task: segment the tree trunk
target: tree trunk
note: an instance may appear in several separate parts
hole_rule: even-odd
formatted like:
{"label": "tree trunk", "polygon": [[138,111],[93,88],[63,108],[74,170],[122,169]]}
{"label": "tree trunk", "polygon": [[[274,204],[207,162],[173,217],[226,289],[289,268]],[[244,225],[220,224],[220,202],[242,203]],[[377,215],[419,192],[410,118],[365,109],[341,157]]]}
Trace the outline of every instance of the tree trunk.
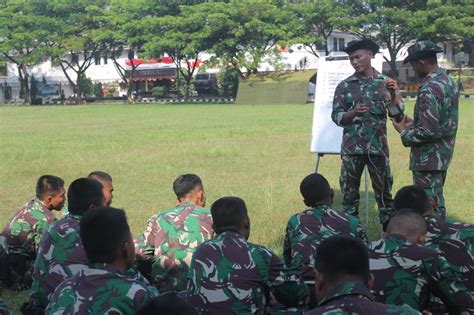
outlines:
{"label": "tree trunk", "polygon": [[128,80],[127,81],[127,103],[131,104],[134,101],[132,97],[133,88],[133,84],[134,72],[136,67],[134,66],[133,61],[134,54],[129,51],[128,58],[130,62],[131,68]]}
{"label": "tree trunk", "polygon": [[24,96],[24,102],[27,103],[31,103],[30,93],[29,82],[29,78],[27,66],[24,64],[22,65],[21,66],[21,71],[23,75]]}
{"label": "tree trunk", "polygon": [[389,61],[390,68],[391,78],[395,80],[399,79],[398,78],[398,73],[396,61],[396,52],[393,51],[389,51],[390,57],[390,63]]}
{"label": "tree trunk", "polygon": [[190,86],[192,77],[192,75],[190,75],[185,77],[185,86],[184,95],[184,99],[187,100],[189,99],[190,90]]}
{"label": "tree trunk", "polygon": [[80,71],[77,75],[75,90],[76,93],[78,98],[78,103],[81,104],[82,102],[82,94],[80,81],[81,75]]}

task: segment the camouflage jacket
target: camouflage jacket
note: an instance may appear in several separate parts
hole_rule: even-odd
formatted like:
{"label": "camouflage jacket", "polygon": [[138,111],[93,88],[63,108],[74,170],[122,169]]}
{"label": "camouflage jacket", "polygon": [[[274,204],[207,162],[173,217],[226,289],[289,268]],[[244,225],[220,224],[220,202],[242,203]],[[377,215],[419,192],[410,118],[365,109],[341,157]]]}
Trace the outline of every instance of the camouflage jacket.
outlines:
{"label": "camouflage jacket", "polygon": [[79,233],[79,225],[81,216],[69,214],[68,215],[49,226],[43,236],[34,265],[33,278],[33,283],[30,292],[30,300],[34,301],[40,305],[46,306],[51,295],[59,284],[65,279],[77,274],[87,266],[89,262],[82,244]]}
{"label": "camouflage jacket", "polygon": [[[379,73],[374,68],[374,73],[372,77],[365,80],[358,77],[355,73],[339,83],[335,91],[331,118],[337,125],[344,128],[341,151],[342,155],[357,154],[389,155],[387,140],[387,131],[386,126],[387,114],[385,97],[388,92],[384,82],[388,77]],[[362,116],[357,116],[348,124],[343,124],[342,119],[345,113],[354,109],[357,103],[363,103],[368,107],[368,111]]]}
{"label": "camouflage jacket", "polygon": [[187,294],[187,299],[201,314],[264,314],[269,303],[270,290],[281,304],[288,306],[306,305],[309,294],[308,288],[299,277],[285,268],[281,260],[270,250],[262,246],[247,242],[244,237],[235,232],[226,231],[214,239],[206,242],[198,247],[194,254],[190,269]]}
{"label": "camouflage jacket", "polygon": [[359,238],[365,242],[368,242],[365,230],[357,217],[333,210],[328,205],[319,205],[314,208],[293,215],[289,220],[287,225],[284,243],[283,254],[284,260],[287,266],[301,271],[302,276],[305,282],[309,284],[314,284],[315,279],[314,270],[314,262],[313,258],[316,252],[316,249],[323,240],[329,237],[342,234]]}
{"label": "camouflage jacket", "polygon": [[440,298],[452,313],[467,312],[474,312],[474,298],[470,293],[456,278],[452,272],[446,260],[431,249],[411,243],[401,235],[391,234],[384,239],[373,242],[369,245],[370,269],[374,277],[373,293],[377,301],[382,303],[398,305],[406,304],[418,310],[424,310],[429,308],[430,295],[434,294]]}
{"label": "camouflage jacket", "polygon": [[56,219],[52,211],[48,208],[38,199],[33,199],[22,207],[18,209],[8,223],[4,227],[2,234],[6,238],[7,248],[9,253],[26,255],[32,258],[34,258],[42,236],[44,231],[50,223],[52,223]]}
{"label": "camouflage jacket", "polygon": [[392,314],[403,314],[408,315],[421,313],[406,305],[401,306],[387,305],[381,303],[375,302],[373,297],[368,288],[364,284],[355,282],[346,282],[333,289],[329,295],[321,301],[317,307],[307,314],[315,315],[324,314],[335,314],[339,315],[360,314],[375,314],[379,315]]}
{"label": "camouflage jacket", "polygon": [[468,290],[474,293],[474,226],[470,224],[462,223],[449,220],[443,220],[436,217],[426,217],[428,229],[426,237],[425,246],[435,251],[444,257],[447,261],[451,269],[458,277]]}
{"label": "camouflage jacket", "polygon": [[146,280],[134,278],[119,272],[113,266],[106,264],[93,264],[90,268],[84,269],[72,277],[67,279],[60,284],[52,295],[46,310],[46,314],[134,314],[147,302],[158,294],[155,288],[149,286]]}
{"label": "camouflage jacket", "polygon": [[447,170],[449,164],[453,155],[458,124],[458,114],[459,94],[457,86],[453,80],[447,75],[443,69],[439,68],[434,72],[430,73],[421,83],[416,102],[414,112],[414,119],[412,127],[401,132],[401,139],[404,146],[411,147],[410,162],[410,170],[424,171],[437,170]]}
{"label": "camouflage jacket", "polygon": [[5,305],[3,300],[0,296],[0,315],[11,315],[11,313],[8,309],[6,305]]}
{"label": "camouflage jacket", "polygon": [[186,289],[186,278],[193,253],[198,246],[205,241],[211,239],[214,235],[212,227],[212,217],[209,210],[189,202],[183,203],[172,209],[153,215],[149,220],[145,231],[135,239],[136,254],[143,259],[151,260],[154,262],[152,272],[153,282],[161,292],[172,291],[182,291]]}

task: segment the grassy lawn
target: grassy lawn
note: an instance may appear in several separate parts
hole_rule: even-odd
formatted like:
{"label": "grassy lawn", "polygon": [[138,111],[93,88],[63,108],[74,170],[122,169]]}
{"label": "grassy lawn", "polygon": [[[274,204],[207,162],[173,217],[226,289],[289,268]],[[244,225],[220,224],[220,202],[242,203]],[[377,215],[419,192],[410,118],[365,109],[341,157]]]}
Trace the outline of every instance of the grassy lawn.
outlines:
{"label": "grassy lawn", "polygon": [[[113,176],[115,188],[113,206],[122,207],[127,211],[130,224],[135,234],[141,231],[152,213],[175,206],[175,197],[172,190],[172,182],[180,174],[191,172],[203,177],[209,205],[219,197],[227,195],[236,195],[246,200],[252,223],[251,241],[268,246],[281,255],[285,225],[290,215],[305,208],[298,190],[301,179],[314,170],[315,154],[309,153],[313,105],[250,106],[244,105],[125,105],[56,106],[0,106],[0,226],[4,225],[14,210],[33,196],[36,179],[43,174],[59,175],[68,183],[79,177],[86,176],[91,170],[105,170]],[[474,223],[473,161],[474,157],[473,140],[474,100],[462,100],[459,129],[454,160],[449,170],[445,191],[448,213],[451,218]],[[391,164],[394,175],[394,193],[398,188],[412,183],[411,174],[408,170],[408,149],[403,147],[396,133],[390,126],[389,137]],[[340,156],[328,155],[321,159],[320,172],[326,176],[336,191],[336,209],[340,204],[341,198],[338,182],[340,167]],[[380,232],[374,201],[371,193],[369,221],[362,217],[371,239],[377,238]],[[21,294],[5,291],[1,294],[14,309],[27,297],[27,293]],[[409,102],[407,112],[412,114],[413,102]]]}

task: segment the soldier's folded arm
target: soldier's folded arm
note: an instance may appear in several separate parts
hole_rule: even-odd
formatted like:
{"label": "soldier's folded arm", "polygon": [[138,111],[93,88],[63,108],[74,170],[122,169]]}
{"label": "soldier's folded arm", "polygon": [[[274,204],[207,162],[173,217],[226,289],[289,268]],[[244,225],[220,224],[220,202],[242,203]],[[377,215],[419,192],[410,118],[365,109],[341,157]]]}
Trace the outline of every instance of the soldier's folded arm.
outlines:
{"label": "soldier's folded arm", "polygon": [[304,305],[308,303],[310,294],[308,286],[303,281],[296,271],[285,267],[282,262],[277,256],[273,254],[271,260],[269,275],[269,282],[273,294],[277,301],[287,307],[291,307]]}
{"label": "soldier's folded arm", "polygon": [[283,256],[284,262],[288,267],[291,266],[292,257],[292,253],[290,237],[291,237],[292,231],[293,230],[290,224],[290,222],[288,222],[285,235],[283,249]]}
{"label": "soldier's folded arm", "polygon": [[418,120],[414,122],[412,127],[401,132],[401,137],[403,145],[407,147],[433,142],[438,140],[446,135],[444,131],[440,127],[439,121],[440,117],[439,112],[439,103],[433,93],[429,89],[425,89],[420,92],[418,98],[419,105]]}
{"label": "soldier's folded arm", "polygon": [[431,281],[430,285],[434,294],[441,299],[448,309],[449,314],[474,314],[474,298],[472,294],[458,279],[452,271],[448,263],[444,257],[440,256],[433,258],[430,266],[424,265]]}

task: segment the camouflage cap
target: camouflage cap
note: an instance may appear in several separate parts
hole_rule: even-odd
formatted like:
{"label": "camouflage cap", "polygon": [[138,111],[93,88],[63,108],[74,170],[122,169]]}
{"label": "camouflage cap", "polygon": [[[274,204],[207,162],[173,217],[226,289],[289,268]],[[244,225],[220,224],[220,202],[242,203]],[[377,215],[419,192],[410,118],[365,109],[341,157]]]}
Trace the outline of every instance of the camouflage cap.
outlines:
{"label": "camouflage cap", "polygon": [[379,47],[373,40],[367,39],[363,39],[361,40],[354,40],[349,42],[344,50],[347,54],[349,54],[354,51],[359,50],[367,50],[372,51],[374,55],[379,52]]}
{"label": "camouflage cap", "polygon": [[417,60],[431,55],[436,55],[436,53],[443,52],[443,49],[438,46],[433,42],[429,40],[425,40],[423,41],[419,41],[414,44],[408,48],[408,56],[404,59],[403,64],[405,64],[413,60]]}

